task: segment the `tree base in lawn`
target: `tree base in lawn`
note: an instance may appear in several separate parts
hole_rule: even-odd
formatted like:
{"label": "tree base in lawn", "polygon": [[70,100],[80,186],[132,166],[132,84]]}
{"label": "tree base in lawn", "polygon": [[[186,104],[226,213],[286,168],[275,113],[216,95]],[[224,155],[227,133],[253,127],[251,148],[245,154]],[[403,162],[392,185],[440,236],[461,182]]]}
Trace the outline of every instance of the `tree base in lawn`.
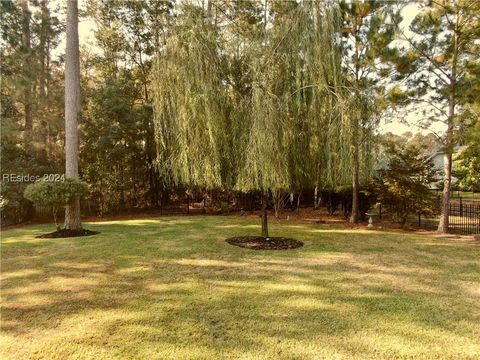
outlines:
{"label": "tree base in lawn", "polygon": [[36,238],[61,238],[74,237],[89,236],[97,234],[100,232],[83,229],[77,230],[60,229],[54,232],[49,233],[36,236]]}
{"label": "tree base in lawn", "polygon": [[273,237],[267,238],[259,236],[239,236],[237,237],[232,237],[225,240],[228,243],[232,245],[254,250],[282,250],[298,248],[303,246],[303,242],[289,238],[279,237]]}

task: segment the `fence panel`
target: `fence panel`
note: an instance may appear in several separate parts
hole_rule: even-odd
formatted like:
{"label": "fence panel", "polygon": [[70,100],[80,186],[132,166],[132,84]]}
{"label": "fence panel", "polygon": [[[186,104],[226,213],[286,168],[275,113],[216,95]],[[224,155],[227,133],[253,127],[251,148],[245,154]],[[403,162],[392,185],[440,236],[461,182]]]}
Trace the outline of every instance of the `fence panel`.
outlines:
{"label": "fence panel", "polygon": [[[450,203],[449,228],[449,232],[453,233],[469,235],[470,234],[480,234],[480,202],[474,201],[466,203],[460,199],[460,201],[453,201]],[[417,221],[411,221],[419,227],[427,229],[434,230],[438,227],[439,219],[439,215],[431,217],[427,217],[418,215]],[[438,214],[440,210],[440,205],[438,205]]]}
{"label": "fence panel", "polygon": [[460,202],[458,203],[451,203],[450,206],[449,227],[449,231],[454,233],[465,234],[475,234],[480,233],[480,204],[465,204]]}

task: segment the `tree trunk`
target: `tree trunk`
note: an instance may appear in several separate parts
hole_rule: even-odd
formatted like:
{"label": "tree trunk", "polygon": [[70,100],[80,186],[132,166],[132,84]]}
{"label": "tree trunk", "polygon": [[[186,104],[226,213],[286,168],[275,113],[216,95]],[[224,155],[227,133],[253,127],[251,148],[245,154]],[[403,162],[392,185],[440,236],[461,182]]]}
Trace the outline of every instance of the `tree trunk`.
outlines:
{"label": "tree trunk", "polygon": [[[52,148],[53,140],[53,133],[51,127],[50,121],[47,121],[46,137],[47,157],[48,161],[52,161],[53,152]],[[47,37],[46,52],[46,70],[48,75],[50,75],[50,41]],[[46,93],[47,100],[49,95],[50,83],[49,78],[47,78],[46,84],[46,88],[47,94]],[[49,107],[47,104],[46,110],[49,111]]]}
{"label": "tree trunk", "polygon": [[33,122],[32,115],[32,87],[31,82],[33,81],[31,75],[31,32],[30,27],[31,17],[31,13],[29,9],[27,0],[22,0],[20,5],[21,5],[23,17],[22,32],[22,43],[25,53],[25,58],[23,64],[23,74],[26,82],[24,94],[24,148],[28,150],[32,145]]}
{"label": "tree trunk", "polygon": [[47,127],[46,132],[47,130],[46,139],[47,158],[48,162],[52,160],[53,149],[52,151],[52,132],[50,124],[47,121]]}
{"label": "tree trunk", "polygon": [[454,123],[456,100],[456,66],[458,59],[458,40],[457,27],[453,32],[453,54],[450,85],[449,109],[446,138],[444,161],[444,184],[442,200],[441,214],[437,232],[442,233],[447,233],[449,226],[450,198],[451,189],[452,167],[453,139]]}
{"label": "tree trunk", "polygon": [[207,18],[209,18],[210,20],[212,13],[212,0],[207,0],[207,8],[206,12]]}
{"label": "tree trunk", "polygon": [[359,219],[359,158],[358,129],[358,123],[356,120],[354,125],[353,123],[352,149],[352,210],[350,218],[350,223],[358,223]]}
{"label": "tree trunk", "polygon": [[264,24],[264,29],[268,28],[267,27],[267,14],[268,0],[264,0],[264,15],[263,13],[264,20],[263,18]]}
{"label": "tree trunk", "polygon": [[442,198],[441,214],[439,224],[436,232],[443,233],[447,233],[449,226],[449,218],[451,185],[452,167],[452,154],[447,152],[444,156],[444,187],[443,191]]}
{"label": "tree trunk", "polygon": [[77,230],[82,229],[82,227],[80,215],[80,200],[81,199],[77,198],[72,201],[72,204],[67,205],[65,208],[65,229],[73,230]]}
{"label": "tree trunk", "polygon": [[39,79],[39,88],[41,100],[45,102],[46,92],[46,76],[47,70],[46,66],[47,62],[47,51],[46,46],[47,32],[46,27],[48,27],[49,16],[48,11],[46,0],[43,0],[40,5],[41,7],[41,27],[39,48],[40,56],[41,73]]}
{"label": "tree trunk", "polygon": [[274,206],[275,218],[277,218],[278,220],[280,210],[283,208],[283,200],[284,198],[283,193],[281,190],[277,190],[272,192],[273,202]]}
{"label": "tree trunk", "polygon": [[24,140],[25,146],[24,146],[27,150],[31,148],[33,138],[32,136],[33,130],[32,109],[32,104],[28,103],[24,105],[24,117],[25,121],[24,134]]}
{"label": "tree trunk", "polygon": [[[78,178],[78,115],[80,108],[80,77],[79,54],[78,19],[78,5],[76,0],[69,0],[67,3],[67,21],[66,32],[67,36],[66,43],[65,72],[65,142],[66,178]],[[67,205],[65,211],[65,229],[81,229],[80,210],[80,201],[77,197],[72,203]]]}
{"label": "tree trunk", "polygon": [[[449,226],[450,199],[451,189],[452,167],[452,151],[451,134],[453,130],[453,121],[452,119],[451,124],[449,119],[449,122],[447,132],[447,144],[445,149],[444,160],[444,185],[442,197],[441,214],[437,232],[442,233],[447,233]],[[449,111],[451,118],[453,119],[454,109],[455,104],[450,100]]]}
{"label": "tree trunk", "polygon": [[[359,219],[359,145],[359,117],[356,109],[353,114],[351,123],[352,129],[352,139],[351,143],[352,159],[352,206],[350,219],[350,223],[358,223]],[[359,91],[360,85],[360,49],[359,38],[356,34],[360,31],[361,23],[357,25],[357,17],[353,18],[355,45],[355,51],[354,58],[356,94],[358,99],[360,95]]]}
{"label": "tree trunk", "polygon": [[125,184],[124,172],[124,168],[122,164],[117,168],[119,169],[120,183],[120,210],[124,211],[126,207],[125,192],[125,188],[124,184]]}
{"label": "tree trunk", "polygon": [[300,204],[302,192],[302,190],[300,190],[297,198],[297,203],[296,208],[298,214],[300,210]]}
{"label": "tree trunk", "polygon": [[268,196],[268,192],[264,191],[262,195],[262,237],[269,239],[268,226],[268,215],[267,210]]}
{"label": "tree trunk", "polygon": [[42,123],[44,137],[43,140],[45,145],[42,149],[42,152],[47,160],[50,160],[49,145],[50,147],[50,131],[47,118],[48,110],[48,101],[47,96],[48,92],[47,88],[48,66],[48,54],[47,37],[49,22],[49,14],[47,0],[43,0],[40,5],[41,9],[41,27],[39,49],[40,54],[41,72],[39,78],[39,87],[40,99],[42,114],[41,119],[42,117],[41,125]]}
{"label": "tree trunk", "polygon": [[60,226],[58,225],[57,216],[57,207],[55,206],[53,206],[52,209],[54,220],[55,226],[57,231],[61,230],[60,229]]}

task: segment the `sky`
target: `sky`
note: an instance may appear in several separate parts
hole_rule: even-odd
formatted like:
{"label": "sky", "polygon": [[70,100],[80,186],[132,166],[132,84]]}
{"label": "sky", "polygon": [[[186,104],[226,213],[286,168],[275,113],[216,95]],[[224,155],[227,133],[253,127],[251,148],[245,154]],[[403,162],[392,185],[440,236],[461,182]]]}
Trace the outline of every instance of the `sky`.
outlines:
{"label": "sky", "polygon": [[[384,133],[391,132],[400,135],[406,132],[410,132],[414,133],[419,132],[426,134],[430,132],[430,130],[422,129],[415,125],[419,120],[415,114],[409,114],[402,119],[396,118],[383,118],[380,123],[379,129],[380,133]],[[94,32],[96,28],[95,22],[90,19],[83,18],[79,24],[79,34],[80,46],[95,47],[95,43]],[[407,36],[412,35],[408,28],[418,11],[418,5],[414,3],[408,5],[403,9],[401,14],[403,18],[401,25],[404,31]],[[439,122],[431,125],[430,129],[437,133],[442,133],[445,129],[445,124]],[[87,0],[79,0],[79,9],[85,8]],[[65,47],[65,40],[62,41],[59,47],[60,51],[63,52]],[[401,110],[398,114],[402,114]]]}

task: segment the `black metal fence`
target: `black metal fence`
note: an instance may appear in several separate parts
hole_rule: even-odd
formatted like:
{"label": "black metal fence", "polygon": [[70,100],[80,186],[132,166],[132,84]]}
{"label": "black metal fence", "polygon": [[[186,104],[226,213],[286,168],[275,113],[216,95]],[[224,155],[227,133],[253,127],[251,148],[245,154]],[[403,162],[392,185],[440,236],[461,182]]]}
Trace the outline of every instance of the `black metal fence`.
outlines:
{"label": "black metal fence", "polygon": [[[480,234],[480,202],[472,203],[465,203],[461,202],[454,202],[450,203],[449,226],[448,230],[452,233],[463,234],[467,235],[472,234]],[[439,221],[439,216],[431,217],[426,217],[418,215],[417,225],[420,227],[430,229],[437,229]]]}
{"label": "black metal fence", "polygon": [[450,206],[449,227],[449,231],[456,233],[465,234],[476,234],[480,233],[480,204],[464,204],[461,202],[457,203],[451,203]]}

